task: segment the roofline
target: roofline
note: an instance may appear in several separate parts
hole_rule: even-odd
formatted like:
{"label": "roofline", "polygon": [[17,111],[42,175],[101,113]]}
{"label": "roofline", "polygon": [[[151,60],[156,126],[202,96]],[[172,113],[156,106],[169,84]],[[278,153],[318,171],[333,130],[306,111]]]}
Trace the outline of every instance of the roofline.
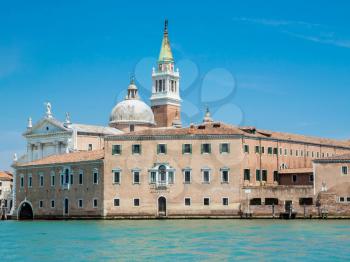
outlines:
{"label": "roofline", "polygon": [[335,163],[350,163],[350,159],[316,159],[312,161],[314,162],[312,163],[319,164]]}
{"label": "roofline", "polygon": [[329,147],[333,148],[350,149],[350,146],[332,145],[326,143],[324,144],[320,143],[306,142],[298,140],[286,139],[281,139],[265,137],[255,137],[247,135],[237,134],[190,134],[180,135],[176,134],[170,135],[163,134],[151,135],[131,135],[127,134],[115,135],[107,136],[105,139],[108,141],[116,140],[117,141],[125,141],[138,140],[136,141],[145,140],[185,140],[189,139],[193,140],[194,139],[198,140],[205,139],[242,139],[246,138],[256,140],[263,140],[277,142],[294,143],[306,145],[319,146]]}
{"label": "roofline", "polygon": [[79,161],[70,162],[56,163],[44,164],[30,165],[20,166],[12,165],[13,168],[17,170],[20,170],[29,168],[37,168],[52,167],[56,167],[60,165],[70,165],[85,164],[96,163],[100,163],[104,161],[104,157],[100,159],[91,160]]}

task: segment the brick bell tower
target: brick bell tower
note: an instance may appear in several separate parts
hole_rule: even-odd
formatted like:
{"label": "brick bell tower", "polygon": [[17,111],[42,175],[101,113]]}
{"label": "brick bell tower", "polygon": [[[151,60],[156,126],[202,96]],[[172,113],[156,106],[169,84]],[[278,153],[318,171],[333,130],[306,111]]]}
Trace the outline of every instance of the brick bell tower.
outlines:
{"label": "brick bell tower", "polygon": [[157,69],[153,68],[152,77],[152,87],[151,106],[156,124],[157,127],[171,127],[169,126],[181,127],[181,100],[179,90],[179,80],[180,78],[178,69],[174,71],[174,61],[168,36],[168,22],[166,19],[165,22],[164,33],[160,52],[157,64]]}

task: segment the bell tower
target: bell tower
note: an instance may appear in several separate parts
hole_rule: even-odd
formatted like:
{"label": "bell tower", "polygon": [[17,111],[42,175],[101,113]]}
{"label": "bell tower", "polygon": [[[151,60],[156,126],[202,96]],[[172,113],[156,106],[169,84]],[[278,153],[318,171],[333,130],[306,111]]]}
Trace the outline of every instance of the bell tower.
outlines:
{"label": "bell tower", "polygon": [[179,122],[181,126],[180,108],[181,106],[181,101],[179,89],[179,80],[180,78],[178,69],[174,71],[174,59],[172,53],[168,36],[168,21],[165,19],[164,33],[159,56],[157,64],[157,68],[153,68],[152,77],[152,87],[151,106],[157,127],[166,127],[175,126],[179,127]]}

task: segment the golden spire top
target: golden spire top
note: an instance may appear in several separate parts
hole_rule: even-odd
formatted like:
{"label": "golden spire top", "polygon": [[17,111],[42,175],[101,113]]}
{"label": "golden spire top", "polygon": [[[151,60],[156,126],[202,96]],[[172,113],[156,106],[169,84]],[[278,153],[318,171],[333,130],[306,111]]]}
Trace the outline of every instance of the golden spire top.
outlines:
{"label": "golden spire top", "polygon": [[159,56],[158,63],[173,63],[174,61],[170,45],[170,42],[168,36],[168,20],[165,20],[164,28],[164,32],[163,37],[161,48]]}

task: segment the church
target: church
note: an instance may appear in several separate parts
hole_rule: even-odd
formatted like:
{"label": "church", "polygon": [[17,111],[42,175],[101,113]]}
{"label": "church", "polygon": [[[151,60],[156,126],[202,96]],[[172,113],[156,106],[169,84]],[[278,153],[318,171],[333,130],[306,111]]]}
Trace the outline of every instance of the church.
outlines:
{"label": "church", "polygon": [[55,119],[51,104],[47,102],[45,116],[34,125],[29,117],[27,128],[23,135],[27,142],[26,155],[14,159],[14,189],[13,216],[19,219],[94,218],[219,218],[250,217],[310,217],[320,215],[327,207],[320,202],[321,194],[328,193],[319,186],[324,180],[322,176],[315,175],[314,160],[332,158],[350,153],[350,142],[263,130],[253,127],[235,126],[212,119],[209,109],[205,112],[201,123],[183,126],[181,119],[181,101],[180,74],[176,68],[168,33],[168,24],[166,20],[158,61],[152,71],[152,94],[148,103],[140,98],[135,79],[131,79],[126,91],[125,99],[116,104],[111,111],[108,126],[100,126],[72,123],[68,113],[63,121]]}

